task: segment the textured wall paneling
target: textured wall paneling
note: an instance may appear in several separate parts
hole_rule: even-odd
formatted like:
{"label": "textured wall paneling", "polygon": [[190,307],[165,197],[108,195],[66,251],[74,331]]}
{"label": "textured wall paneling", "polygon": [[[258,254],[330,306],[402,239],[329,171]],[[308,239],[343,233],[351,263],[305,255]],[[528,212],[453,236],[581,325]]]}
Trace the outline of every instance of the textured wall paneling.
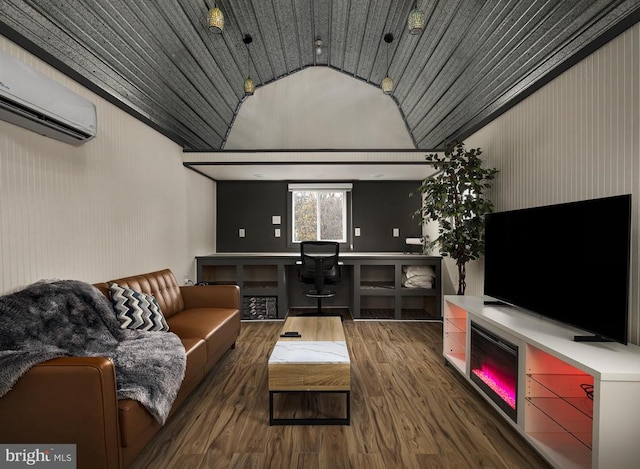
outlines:
{"label": "textured wall paneling", "polygon": [[[636,25],[595,52],[467,140],[467,146],[483,148],[487,166],[497,167],[500,171],[490,195],[498,211],[514,209],[629,193],[633,194],[631,260],[630,341],[640,344],[640,286],[638,221],[640,210],[640,25]],[[469,293],[482,293],[482,262],[470,267]],[[606,255],[607,247],[597,244],[592,247],[594,255]],[[607,272],[594,272],[594,294],[608,294],[597,290],[597,277]],[[559,258],[558,266],[566,266],[562,261],[563,252],[549,254]],[[593,230],[607,229],[594,219]]]}
{"label": "textured wall paneling", "polygon": [[98,113],[98,133],[95,139],[79,147],[64,144],[0,120],[0,250],[2,270],[0,292],[5,292],[43,278],[76,278],[91,282],[168,267],[172,268],[180,282],[185,276],[194,277],[194,255],[211,253],[215,250],[215,183],[182,167],[181,149],[167,138],[61,74],[4,38],[0,37],[0,48],[94,102]]}

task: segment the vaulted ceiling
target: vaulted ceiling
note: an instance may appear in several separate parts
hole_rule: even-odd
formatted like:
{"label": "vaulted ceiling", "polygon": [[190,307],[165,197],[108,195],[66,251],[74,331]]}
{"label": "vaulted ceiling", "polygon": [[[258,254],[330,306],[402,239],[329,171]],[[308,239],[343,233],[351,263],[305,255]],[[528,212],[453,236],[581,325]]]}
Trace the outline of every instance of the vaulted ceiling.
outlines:
{"label": "vaulted ceiling", "polygon": [[[409,35],[405,24],[414,1],[380,0],[222,0],[215,3],[226,15],[223,34],[209,32],[205,18],[213,0],[30,0],[1,0],[0,5],[0,33],[19,44],[171,138],[186,150],[209,151],[224,149],[227,136],[244,99],[243,82],[249,72],[258,88],[310,66],[327,66],[378,88],[388,69],[396,87],[390,98],[396,103],[417,149],[433,150],[454,139],[462,139],[640,19],[639,0],[490,0],[418,0],[416,5],[426,13],[427,23],[422,35]],[[314,43],[319,38],[323,44],[322,54],[316,55]],[[388,46],[382,36],[392,32],[394,39]],[[246,47],[243,36],[250,33],[254,41]]]}

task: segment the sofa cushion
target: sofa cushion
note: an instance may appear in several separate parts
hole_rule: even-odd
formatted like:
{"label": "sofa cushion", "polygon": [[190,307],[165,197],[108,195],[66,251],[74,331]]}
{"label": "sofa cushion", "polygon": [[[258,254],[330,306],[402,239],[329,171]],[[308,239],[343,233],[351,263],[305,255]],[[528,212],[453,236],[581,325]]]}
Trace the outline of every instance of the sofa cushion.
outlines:
{"label": "sofa cushion", "polygon": [[238,309],[224,308],[192,308],[184,311],[167,319],[170,329],[182,339],[187,338],[198,338],[206,340],[207,350],[207,361],[217,361],[222,352],[226,351],[235,341],[238,335],[240,326],[239,313]]}
{"label": "sofa cushion", "polygon": [[181,338],[181,341],[184,347],[187,355],[187,362],[184,380],[183,383],[191,381],[195,379],[203,379],[203,372],[206,361],[206,345],[204,339],[199,339]]}
{"label": "sofa cushion", "polygon": [[150,331],[168,331],[169,327],[155,298],[151,295],[146,294],[130,288],[121,286],[116,283],[109,283],[109,289],[110,297],[117,317],[120,322],[121,328]]}
{"label": "sofa cushion", "polygon": [[158,430],[162,425],[152,416],[144,406],[137,401],[130,399],[124,399],[117,402],[118,408],[118,413],[119,425],[121,433],[121,444],[124,448],[135,443],[142,433],[150,431],[151,429]]}
{"label": "sofa cushion", "polygon": [[206,344],[203,339],[181,339],[187,353],[187,364],[185,376],[180,389],[177,395],[169,415],[171,416],[183,403],[203,379],[205,375],[205,368],[207,361],[207,353]]}

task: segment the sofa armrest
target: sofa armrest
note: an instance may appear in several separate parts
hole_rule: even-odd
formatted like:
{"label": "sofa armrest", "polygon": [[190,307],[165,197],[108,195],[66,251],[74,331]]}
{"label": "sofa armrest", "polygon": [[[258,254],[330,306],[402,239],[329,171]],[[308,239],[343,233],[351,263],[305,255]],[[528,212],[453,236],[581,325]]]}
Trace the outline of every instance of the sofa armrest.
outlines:
{"label": "sofa armrest", "polygon": [[64,357],[50,360],[34,366],[23,375],[9,392],[0,398],[0,443],[62,444],[76,444],[78,467],[105,468],[118,468],[120,463],[120,441],[118,423],[115,369],[112,360],[102,357]]}
{"label": "sofa armrest", "polygon": [[180,286],[181,293],[183,298],[184,305],[184,309],[214,307],[223,308],[240,309],[240,291],[238,285],[203,285],[201,286]]}

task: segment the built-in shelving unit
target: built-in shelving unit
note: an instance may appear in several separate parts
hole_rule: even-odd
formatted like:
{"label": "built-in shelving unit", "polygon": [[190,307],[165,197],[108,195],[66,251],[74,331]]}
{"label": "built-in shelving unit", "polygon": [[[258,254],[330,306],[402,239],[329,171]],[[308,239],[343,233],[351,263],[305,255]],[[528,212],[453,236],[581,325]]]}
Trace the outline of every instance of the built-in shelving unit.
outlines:
{"label": "built-in shelving unit", "polygon": [[277,319],[281,317],[280,311],[288,309],[288,299],[285,289],[285,279],[284,264],[278,260],[255,256],[233,257],[222,256],[214,259],[209,256],[205,258],[197,258],[197,282],[212,284],[234,284],[240,287],[242,303],[242,319],[248,320],[255,319]]}
{"label": "built-in shelving unit", "polygon": [[[354,292],[352,313],[354,318],[363,319],[422,320],[441,319],[441,257],[436,257],[409,255],[399,255],[394,257],[386,256],[379,258],[362,259],[353,261]],[[403,278],[403,272],[409,266],[430,268],[434,274],[433,282],[425,287],[406,287]]]}
{"label": "built-in shelving unit", "polygon": [[[335,288],[342,291],[333,302],[349,308],[354,319],[425,320],[440,320],[442,316],[441,258],[414,254],[388,253],[340,253],[342,280]],[[277,318],[284,318],[289,308],[313,306],[300,292],[303,287],[298,280],[296,263],[300,254],[288,253],[265,253],[225,254],[196,257],[198,282],[239,285],[243,301],[248,298],[255,302],[258,298],[277,298]],[[435,276],[427,288],[408,288],[403,280],[403,273],[408,266],[429,267]],[[243,319],[250,319],[254,317],[243,310]]]}
{"label": "built-in shelving unit", "polygon": [[519,347],[517,420],[513,422],[495,403],[487,399],[550,464],[558,468],[629,469],[637,467],[640,460],[640,399],[640,347],[615,343],[586,343],[573,341],[573,337],[582,331],[515,308],[507,307],[485,306],[481,297],[446,296],[444,301],[443,332],[443,354],[447,363],[451,365],[485,397],[481,389],[471,381],[469,372],[470,346],[468,331],[472,320]]}

